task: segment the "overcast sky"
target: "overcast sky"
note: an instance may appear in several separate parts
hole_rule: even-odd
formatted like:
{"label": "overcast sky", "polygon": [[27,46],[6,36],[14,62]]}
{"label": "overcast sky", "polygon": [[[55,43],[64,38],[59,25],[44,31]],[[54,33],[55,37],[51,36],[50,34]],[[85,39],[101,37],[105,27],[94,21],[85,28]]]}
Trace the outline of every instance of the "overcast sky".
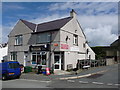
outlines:
{"label": "overcast sky", "polygon": [[58,2],[18,2],[3,2],[2,5],[2,23],[0,23],[0,28],[2,28],[2,42],[4,43],[8,41],[8,39],[7,37],[10,32],[15,25],[19,19],[24,19],[30,21],[34,23],[38,23],[45,22],[53,20],[60,18],[69,17],[69,13],[73,8],[77,13],[77,19],[78,19],[81,26],[82,27],[85,34],[90,45],[93,46],[104,46],[109,45],[118,38],[118,3],[116,2],[73,2],[75,3],[69,2],[62,2],[64,3]]}

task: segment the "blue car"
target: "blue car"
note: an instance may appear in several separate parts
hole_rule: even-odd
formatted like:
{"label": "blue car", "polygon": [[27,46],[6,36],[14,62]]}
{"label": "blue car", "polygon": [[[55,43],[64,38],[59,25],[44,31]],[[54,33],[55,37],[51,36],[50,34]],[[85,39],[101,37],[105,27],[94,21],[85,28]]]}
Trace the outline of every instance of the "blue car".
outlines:
{"label": "blue car", "polygon": [[21,70],[19,62],[15,61],[11,61],[7,62],[4,62],[0,63],[0,71],[1,69],[0,73],[2,80],[5,80],[11,78],[20,78],[21,74]]}

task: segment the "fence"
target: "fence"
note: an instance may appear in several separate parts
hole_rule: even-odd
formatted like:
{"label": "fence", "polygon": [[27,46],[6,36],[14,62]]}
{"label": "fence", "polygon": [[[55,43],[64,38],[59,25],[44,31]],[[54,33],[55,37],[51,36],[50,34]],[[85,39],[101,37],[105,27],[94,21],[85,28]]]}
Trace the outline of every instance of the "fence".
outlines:
{"label": "fence", "polygon": [[93,60],[87,59],[85,60],[78,60],[77,67],[79,69],[83,69],[84,66],[94,67],[105,66],[106,66],[106,59]]}

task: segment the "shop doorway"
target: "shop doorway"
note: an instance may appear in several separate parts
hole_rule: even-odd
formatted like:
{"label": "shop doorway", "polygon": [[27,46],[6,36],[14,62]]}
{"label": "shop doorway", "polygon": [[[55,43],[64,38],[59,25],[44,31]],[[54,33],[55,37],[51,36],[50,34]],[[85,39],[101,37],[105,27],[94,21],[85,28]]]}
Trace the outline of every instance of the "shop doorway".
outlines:
{"label": "shop doorway", "polygon": [[60,54],[55,54],[54,57],[54,69],[57,70],[61,70],[61,58]]}
{"label": "shop doorway", "polygon": [[64,62],[64,56],[62,52],[55,52],[54,55],[54,70],[63,70]]}

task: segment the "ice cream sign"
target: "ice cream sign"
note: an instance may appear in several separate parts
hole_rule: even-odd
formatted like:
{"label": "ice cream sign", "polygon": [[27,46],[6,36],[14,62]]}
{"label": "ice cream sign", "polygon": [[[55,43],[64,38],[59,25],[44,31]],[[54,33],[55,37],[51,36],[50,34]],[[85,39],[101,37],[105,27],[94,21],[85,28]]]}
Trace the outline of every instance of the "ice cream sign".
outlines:
{"label": "ice cream sign", "polygon": [[61,44],[61,49],[69,49],[69,45],[65,44]]}

